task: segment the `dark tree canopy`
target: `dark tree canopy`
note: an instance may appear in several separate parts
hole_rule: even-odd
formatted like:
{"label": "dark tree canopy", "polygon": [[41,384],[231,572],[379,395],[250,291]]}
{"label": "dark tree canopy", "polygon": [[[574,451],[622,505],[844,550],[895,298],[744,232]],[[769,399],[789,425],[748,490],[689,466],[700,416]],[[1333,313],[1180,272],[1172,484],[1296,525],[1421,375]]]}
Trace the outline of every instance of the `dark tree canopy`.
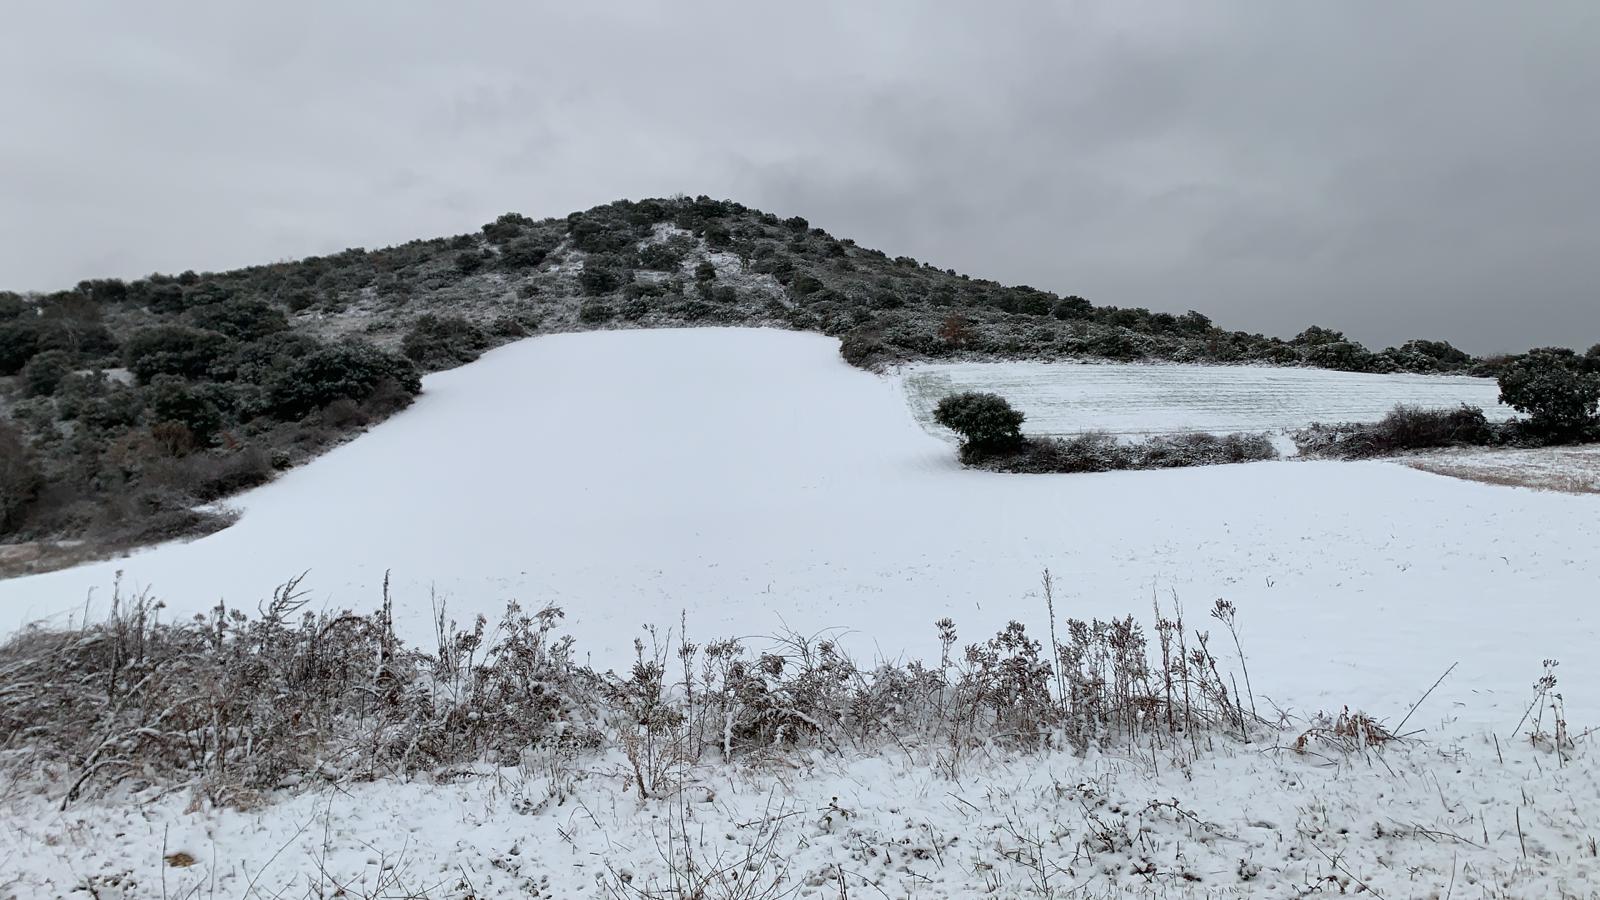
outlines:
{"label": "dark tree canopy", "polygon": [[192,379],[204,376],[229,353],[232,344],[226,336],[218,332],[180,325],[163,325],[135,332],[124,347],[124,358],[127,366],[142,383],[149,383],[157,374],[170,374]]}
{"label": "dark tree canopy", "polygon": [[414,395],[422,389],[420,379],[409,361],[359,341],[325,346],[298,360],[272,383],[268,390],[269,401],[275,413],[284,418],[298,418],[340,399],[365,400],[386,383],[391,383],[406,395]]}
{"label": "dark tree canopy", "polygon": [[1025,418],[1024,414],[1016,410],[1003,398],[995,394],[979,392],[965,392],[944,397],[937,406],[934,413],[935,421],[961,435],[964,449],[984,453],[1005,452],[1019,448],[1024,443],[1020,427]]}
{"label": "dark tree canopy", "polygon": [[1593,425],[1600,396],[1600,373],[1586,370],[1584,359],[1568,348],[1541,348],[1530,351],[1507,364],[1499,373],[1500,402],[1529,415],[1533,427],[1554,436],[1571,436]]}

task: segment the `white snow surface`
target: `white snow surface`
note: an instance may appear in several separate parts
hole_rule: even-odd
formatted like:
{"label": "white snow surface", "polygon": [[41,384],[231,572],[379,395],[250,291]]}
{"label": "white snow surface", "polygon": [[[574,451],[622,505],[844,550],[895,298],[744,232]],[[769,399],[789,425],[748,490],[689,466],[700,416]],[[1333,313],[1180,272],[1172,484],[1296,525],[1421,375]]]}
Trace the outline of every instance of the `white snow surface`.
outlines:
{"label": "white snow surface", "polygon": [[998,393],[1027,416],[1023,430],[1036,435],[1064,435],[1096,430],[1129,437],[1180,432],[1280,432],[1304,428],[1312,423],[1365,422],[1380,420],[1399,403],[1434,408],[1470,404],[1480,407],[1491,420],[1509,419],[1515,412],[1499,403],[1495,380],[1464,376],[1348,373],[1321,369],[1230,365],[1008,362],[915,365],[904,370],[907,391],[919,420],[932,429],[932,409],[947,394],[972,390]]}
{"label": "white snow surface", "polygon": [[[480,611],[495,620],[508,600],[561,606],[582,654],[601,667],[627,665],[642,625],[674,626],[685,611],[691,639],[836,630],[859,656],[938,658],[934,620],[952,616],[963,642],[983,639],[1015,618],[1042,634],[1046,613],[1035,589],[1046,566],[1057,576],[1061,616],[1149,616],[1153,598],[1183,601],[1193,622],[1219,597],[1236,603],[1254,682],[1276,701],[1306,711],[1359,705],[1377,714],[1401,709],[1454,660],[1463,716],[1494,722],[1525,704],[1543,658],[1558,658],[1568,679],[1600,686],[1593,590],[1600,572],[1598,498],[1518,490],[1450,479],[1383,462],[1282,462],[1160,471],[1054,476],[1003,475],[961,469],[950,446],[917,426],[898,380],[857,371],[841,362],[833,339],[765,329],[691,329],[560,334],[506,345],[470,365],[428,377],[417,404],[363,436],[239,499],[240,522],[216,534],[99,564],[0,582],[0,633],[40,619],[61,623],[104,613],[119,569],[125,592],[148,589],[175,616],[202,612],[220,601],[250,610],[279,584],[302,571],[317,603],[333,608],[375,609],[388,571],[403,635],[431,647],[434,595],[463,623]],[[1600,689],[1569,696],[1574,721],[1600,721]]]}
{"label": "white snow surface", "polygon": [[[17,800],[0,838],[0,896],[127,898],[522,898],[639,897],[617,884],[622,877],[654,897],[674,897],[668,857],[682,865],[685,840],[702,867],[725,867],[755,857],[748,893],[710,891],[708,897],[1106,898],[1371,896],[1382,898],[1595,898],[1600,876],[1593,840],[1600,807],[1600,759],[1590,742],[1564,764],[1548,752],[1478,733],[1348,757],[1316,756],[1260,745],[1221,747],[1184,766],[1091,753],[1086,759],[1063,753],[978,758],[953,780],[900,753],[843,758],[801,754],[761,768],[715,765],[693,770],[670,799],[641,799],[631,788],[626,761],[615,758],[472,772],[445,782],[347,784],[289,794],[263,810],[187,809],[183,794],[115,804],[81,803],[62,812],[42,796]],[[166,866],[162,857],[181,853],[194,864]]]}

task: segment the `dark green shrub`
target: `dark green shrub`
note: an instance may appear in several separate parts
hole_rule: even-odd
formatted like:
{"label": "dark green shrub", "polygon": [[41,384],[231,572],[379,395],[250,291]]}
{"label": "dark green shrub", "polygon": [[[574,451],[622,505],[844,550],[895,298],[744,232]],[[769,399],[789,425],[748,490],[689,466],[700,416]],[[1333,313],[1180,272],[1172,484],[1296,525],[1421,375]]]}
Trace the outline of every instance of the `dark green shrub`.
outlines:
{"label": "dark green shrub", "polygon": [[1085,344],[1086,349],[1093,355],[1110,359],[1126,360],[1137,359],[1143,355],[1143,350],[1135,340],[1119,328],[1098,333]]}
{"label": "dark green shrub", "polygon": [[33,317],[25,317],[0,322],[0,375],[13,375],[18,373],[39,350],[40,327],[38,321]]}
{"label": "dark green shrub", "polygon": [[288,329],[288,322],[282,311],[260,299],[246,298],[192,308],[187,314],[188,322],[194,327],[223,334],[236,341],[249,342]]}
{"label": "dark green shrub", "polygon": [[1135,442],[1124,442],[1111,435],[1100,432],[1089,432],[1064,438],[1030,438],[1010,452],[985,454],[963,449],[962,461],[1000,472],[1037,474],[1102,472],[1120,470],[1141,470],[1241,463],[1277,459],[1279,454],[1266,434],[1237,433],[1220,436],[1206,433],[1159,435]]}
{"label": "dark green shrub", "polygon": [[623,219],[613,219],[600,209],[589,212],[575,214],[568,219],[569,234],[575,247],[588,253],[617,253],[629,250],[635,245],[640,236],[636,226]]}
{"label": "dark green shrub", "polygon": [[1412,372],[1451,372],[1464,370],[1476,362],[1472,356],[1454,347],[1446,341],[1411,340],[1396,348],[1390,348],[1382,354],[1393,361],[1399,369]]}
{"label": "dark green shrub", "polygon": [[476,325],[458,316],[440,316],[425,314],[415,321],[402,340],[402,353],[425,370],[448,368],[475,360],[489,344],[489,339]]}
{"label": "dark green shrub", "polygon": [[1335,341],[1318,343],[1310,345],[1305,360],[1315,366],[1341,371],[1360,372],[1372,371],[1374,367],[1373,355],[1359,343],[1348,341]]}
{"label": "dark green shrub", "polygon": [[824,286],[822,282],[813,276],[803,273],[795,276],[790,285],[792,291],[799,296],[811,295],[823,290]]}
{"label": "dark green shrub", "polygon": [[841,339],[840,352],[842,357],[849,365],[869,370],[884,358],[888,349],[880,332],[870,327],[862,327],[847,332]]}
{"label": "dark green shrub", "polygon": [[1294,345],[1307,347],[1334,343],[1347,342],[1343,332],[1314,325],[1307,328],[1293,338],[1290,343]]}
{"label": "dark green shrub", "polygon": [[557,246],[557,241],[544,237],[536,236],[520,238],[505,245],[502,249],[499,260],[502,267],[513,270],[537,268]]}
{"label": "dark green shrub", "polygon": [[674,238],[667,241],[648,244],[638,250],[639,267],[655,271],[677,272],[688,253],[687,239]]}
{"label": "dark green shrub", "polygon": [[74,361],[71,354],[63,350],[49,350],[34,355],[22,369],[20,374],[25,393],[30,396],[50,396],[54,394],[62,380],[73,371]]}
{"label": "dark green shrub", "polygon": [[0,322],[5,322],[21,317],[28,307],[22,297],[14,292],[6,291],[0,291]]}
{"label": "dark green shrub", "polygon": [[274,473],[273,457],[256,446],[247,446],[231,452],[210,454],[194,468],[194,479],[190,491],[196,500],[210,502],[260,485],[270,481]]}
{"label": "dark green shrub", "polygon": [[347,398],[360,402],[371,397],[387,382],[392,382],[402,398],[409,398],[421,390],[420,379],[409,361],[362,342],[351,341],[333,345],[327,345],[294,361],[288,369],[277,376],[268,388],[267,399],[271,409],[278,417],[289,420],[298,419],[341,398]]}
{"label": "dark green shrub", "polygon": [[587,261],[578,277],[579,284],[584,293],[590,296],[600,296],[616,290],[628,280],[621,270],[598,263],[593,259]]}
{"label": "dark green shrub", "polygon": [[227,421],[225,409],[229,406],[225,388],[214,384],[198,385],[173,375],[161,374],[155,376],[144,390],[147,417],[153,425],[168,422],[182,424],[191,435],[196,446],[207,446]]}
{"label": "dark green shrub", "polygon": [[1294,434],[1294,439],[1303,456],[1346,459],[1362,459],[1413,450],[1459,446],[1483,446],[1502,440],[1502,430],[1490,423],[1480,408],[1466,405],[1451,409],[1427,409],[1402,404],[1397,406],[1380,421],[1373,423],[1315,424]]}
{"label": "dark green shrub", "polygon": [[1594,424],[1597,406],[1600,401],[1600,373],[1587,371],[1583,359],[1568,348],[1542,348],[1532,350],[1509,363],[1499,371],[1500,402],[1529,415],[1531,428],[1553,437],[1566,438],[1577,436]]}
{"label": "dark green shrub", "polygon": [[228,338],[217,332],[176,325],[164,325],[137,331],[124,346],[124,358],[127,366],[142,383],[147,383],[158,374],[170,374],[192,379],[202,378],[234,348]]}
{"label": "dark green shrub", "polygon": [[1018,450],[1024,442],[1020,427],[1025,418],[1024,414],[1016,410],[1003,398],[996,394],[979,392],[964,392],[944,397],[935,408],[934,418],[937,423],[954,431],[962,437],[962,456],[1001,453]]}
{"label": "dark green shrub", "polygon": [[95,279],[80,281],[75,289],[96,304],[113,304],[125,301],[128,296],[128,285],[120,279]]}
{"label": "dark green shrub", "polygon": [[580,308],[578,314],[579,321],[585,324],[600,324],[611,320],[614,316],[615,312],[612,307],[604,303],[591,301],[583,304]]}
{"label": "dark green shrub", "polygon": [[1058,301],[1050,294],[1029,288],[1021,288],[1016,291],[1017,296],[1016,311],[1022,314],[1042,316],[1051,314]]}
{"label": "dark green shrub", "polygon": [[531,219],[523,215],[514,212],[501,215],[496,221],[483,226],[482,230],[486,239],[495,244],[505,244],[522,235],[527,228],[535,224]]}
{"label": "dark green shrub", "polygon": [[456,270],[463,275],[470,275],[480,270],[484,264],[484,257],[482,253],[476,250],[464,250],[455,255],[454,262]]}
{"label": "dark green shrub", "polygon": [[1582,365],[1585,371],[1592,372],[1600,371],[1600,342],[1589,348],[1584,355]]}

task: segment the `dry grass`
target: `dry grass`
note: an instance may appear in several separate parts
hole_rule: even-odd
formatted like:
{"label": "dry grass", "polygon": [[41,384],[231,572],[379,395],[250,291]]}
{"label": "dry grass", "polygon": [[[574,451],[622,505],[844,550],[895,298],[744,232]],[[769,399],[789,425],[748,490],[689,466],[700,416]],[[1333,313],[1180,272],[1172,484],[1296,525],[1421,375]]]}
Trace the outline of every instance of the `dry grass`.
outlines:
{"label": "dry grass", "polygon": [[1490,484],[1578,494],[1600,494],[1600,446],[1585,445],[1572,447],[1552,447],[1532,449],[1481,450],[1431,454],[1408,459],[1403,462],[1415,469],[1441,475]]}
{"label": "dry grass", "polygon": [[[252,614],[223,606],[187,621],[161,621],[161,605],[148,597],[116,598],[108,621],[74,631],[29,629],[0,646],[0,759],[12,774],[49,783],[63,806],[118,785],[188,790],[210,804],[249,808],[285,785],[447,773],[480,763],[514,765],[530,748],[572,754],[614,749],[626,759],[641,797],[672,796],[684,766],[712,760],[763,759],[800,747],[831,753],[916,746],[952,779],[988,747],[1024,751],[1161,748],[1191,756],[1220,739],[1246,739],[1260,727],[1249,695],[1212,652],[1209,633],[1185,626],[1181,609],[1156,612],[1154,643],[1133,618],[1055,623],[1048,575],[1049,644],[1036,640],[1019,622],[958,652],[955,622],[935,622],[943,648],[939,661],[861,664],[831,640],[792,634],[775,636],[757,651],[740,640],[688,641],[682,630],[649,633],[628,672],[599,672],[575,662],[572,640],[559,634],[560,609],[547,608],[528,616],[513,603],[500,622],[459,627],[440,611],[433,651],[406,645],[395,635],[388,596],[374,614],[310,613],[292,582]],[[1212,613],[1236,637],[1234,608],[1220,600]]]}

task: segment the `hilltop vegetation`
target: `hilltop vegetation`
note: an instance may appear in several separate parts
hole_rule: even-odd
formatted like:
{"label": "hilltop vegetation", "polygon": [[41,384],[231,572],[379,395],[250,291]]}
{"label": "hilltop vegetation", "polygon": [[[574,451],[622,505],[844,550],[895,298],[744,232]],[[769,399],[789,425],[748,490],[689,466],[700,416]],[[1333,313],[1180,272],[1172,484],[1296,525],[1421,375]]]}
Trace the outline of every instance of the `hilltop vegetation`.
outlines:
{"label": "hilltop vegetation", "polygon": [[45,295],[0,295],[0,541],[88,537],[103,545],[131,545],[215,527],[226,520],[194,507],[257,484],[404,407],[420,387],[419,374],[468,362],[490,347],[530,334],[602,328],[746,324],[809,330],[841,337],[844,358],[863,368],[929,358],[1096,358],[1269,363],[1366,371],[1489,372],[1493,367],[1441,341],[1417,340],[1375,354],[1331,328],[1312,327],[1290,340],[1217,328],[1206,315],[1095,305],[1081,297],[976,279],[838,239],[798,217],[784,219],[727,201],[683,197],[608,204],[561,218],[535,220],[511,212],[474,233],[215,273],[158,274],[132,281],[99,279]]}

